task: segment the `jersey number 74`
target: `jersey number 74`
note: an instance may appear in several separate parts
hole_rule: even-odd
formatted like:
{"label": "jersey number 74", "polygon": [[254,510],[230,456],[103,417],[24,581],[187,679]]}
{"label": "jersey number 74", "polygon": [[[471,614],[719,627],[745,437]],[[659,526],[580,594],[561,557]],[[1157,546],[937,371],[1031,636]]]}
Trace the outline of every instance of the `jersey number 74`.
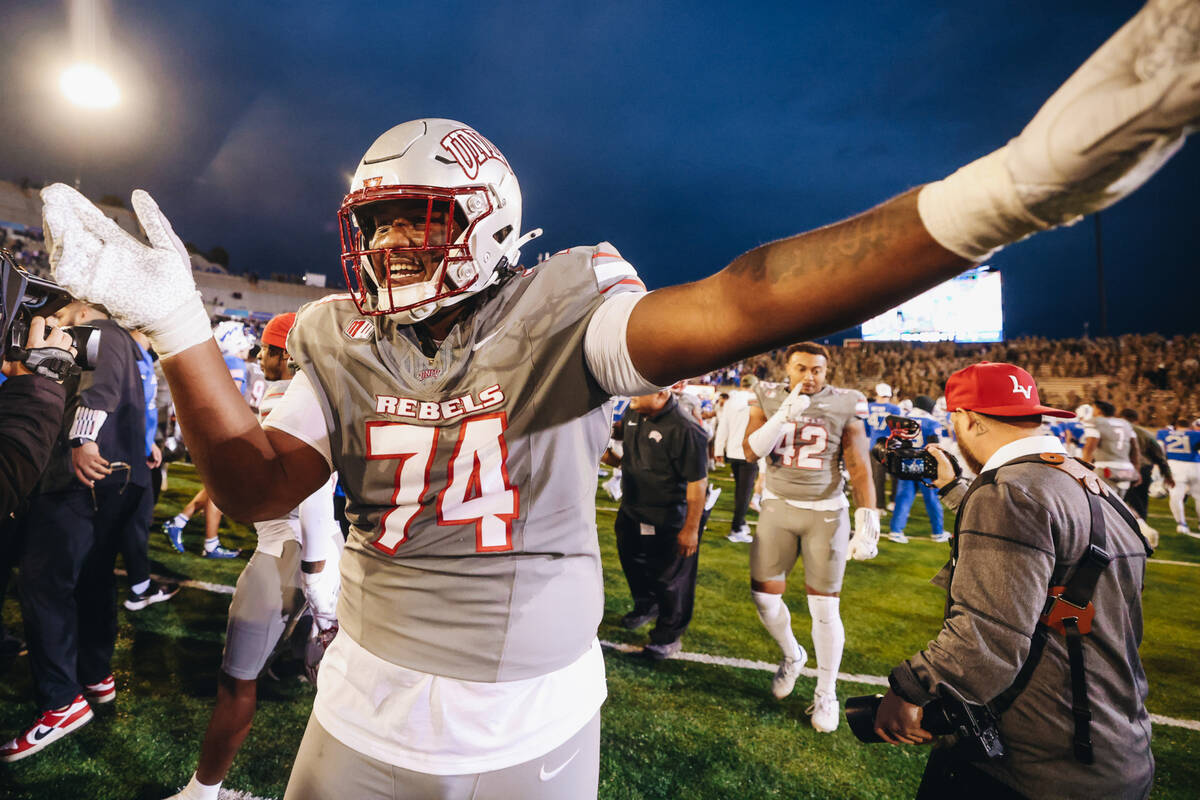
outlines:
{"label": "jersey number 74", "polygon": [[[458,438],[447,468],[445,483],[437,493],[435,508],[437,524],[449,526],[474,523],[476,531],[476,551],[481,552],[512,550],[512,520],[518,516],[519,493],[507,474],[506,414],[501,412],[466,419],[458,427]],[[444,429],[396,422],[367,422],[367,460],[397,460],[392,501],[394,507],[382,515],[380,536],[370,544],[382,552],[393,555],[408,538],[410,527],[422,509],[422,502],[431,490],[430,480],[439,437]]]}

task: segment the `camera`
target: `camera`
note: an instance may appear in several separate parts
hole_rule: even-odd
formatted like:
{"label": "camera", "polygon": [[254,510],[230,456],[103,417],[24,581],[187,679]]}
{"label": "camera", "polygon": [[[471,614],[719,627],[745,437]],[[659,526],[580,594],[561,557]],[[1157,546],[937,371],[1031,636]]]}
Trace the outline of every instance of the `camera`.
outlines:
{"label": "camera", "polygon": [[53,281],[31,275],[15,263],[11,253],[0,247],[0,344],[3,348],[3,357],[5,361],[25,363],[30,370],[59,381],[74,371],[94,369],[98,353],[100,333],[94,326],[79,325],[62,329],[70,335],[76,354],[72,361],[55,348],[40,348],[31,352],[25,349],[31,322],[34,316],[48,317],[72,302],[73,298]]}
{"label": "camera", "polygon": [[878,441],[872,449],[872,456],[883,465],[888,473],[899,479],[918,480],[935,480],[938,474],[938,463],[934,456],[922,448],[912,446],[912,442],[920,435],[921,430],[919,420],[895,415],[888,415],[885,421],[889,430],[888,439]]}
{"label": "camera", "polygon": [[[955,735],[957,739],[954,748],[956,755],[968,761],[985,761],[1003,757],[1006,751],[997,726],[998,719],[987,706],[970,704],[951,697],[939,697],[923,706],[921,728],[936,736]],[[845,702],[845,713],[850,729],[862,743],[877,743],[883,741],[874,731],[874,720],[883,696],[876,694],[849,698]]]}

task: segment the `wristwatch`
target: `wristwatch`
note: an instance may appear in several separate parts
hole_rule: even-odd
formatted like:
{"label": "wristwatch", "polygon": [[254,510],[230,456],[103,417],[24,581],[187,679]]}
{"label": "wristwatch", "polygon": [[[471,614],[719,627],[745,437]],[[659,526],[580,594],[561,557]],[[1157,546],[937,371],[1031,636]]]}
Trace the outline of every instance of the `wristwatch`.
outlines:
{"label": "wristwatch", "polygon": [[70,446],[73,448],[77,448],[82,446],[86,443],[94,440],[81,437],[75,437],[70,440]]}

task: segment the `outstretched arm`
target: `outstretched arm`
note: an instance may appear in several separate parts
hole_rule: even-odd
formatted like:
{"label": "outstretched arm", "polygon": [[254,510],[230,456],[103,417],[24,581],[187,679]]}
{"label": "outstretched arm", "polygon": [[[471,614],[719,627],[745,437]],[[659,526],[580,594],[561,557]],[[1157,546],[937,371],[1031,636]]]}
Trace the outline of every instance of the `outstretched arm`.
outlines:
{"label": "outstretched arm", "polygon": [[1194,0],[1153,0],[1094,53],[1043,106],[1024,130],[1005,146],[941,180],[902,195],[866,213],[828,227],[755,248],[709,279],[651,293],[634,308],[627,330],[628,350],[641,375],[659,384],[702,373],[767,348],[843,329],[917,294],[1008,245],[1037,232],[1068,223],[1113,204],[1148,180],[1181,146],[1186,135],[1200,123],[1200,32],[1197,28]]}
{"label": "outstretched arm", "polygon": [[262,428],[234,383],[212,337],[207,341],[161,360],[189,451],[214,502],[229,516],[244,521],[273,519],[287,514],[328,480],[330,471],[324,457],[304,441],[274,428]]}
{"label": "outstretched arm", "polygon": [[761,246],[737,258],[722,271],[704,280],[651,292],[632,311],[627,334],[632,362],[650,381],[664,385],[779,346],[851,326],[966,269],[972,262],[945,249],[926,231],[917,210],[917,192],[911,191],[856,217],[813,231]]}

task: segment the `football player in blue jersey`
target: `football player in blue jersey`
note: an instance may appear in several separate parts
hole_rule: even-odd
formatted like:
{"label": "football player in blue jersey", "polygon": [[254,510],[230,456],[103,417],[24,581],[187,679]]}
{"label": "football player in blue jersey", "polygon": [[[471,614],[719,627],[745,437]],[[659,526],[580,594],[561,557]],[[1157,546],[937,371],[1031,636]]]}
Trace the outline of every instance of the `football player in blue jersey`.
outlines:
{"label": "football player in blue jersey", "polygon": [[1189,495],[1192,499],[1199,519],[1200,517],[1200,430],[1196,430],[1193,425],[1181,419],[1173,426],[1157,431],[1156,438],[1162,445],[1171,468],[1172,482],[1165,482],[1168,488],[1169,506],[1176,523],[1177,532],[1197,536],[1191,532],[1186,515],[1186,501]]}
{"label": "football player in blue jersey", "polygon": [[[943,528],[944,513],[936,489],[922,481],[896,479],[895,509],[891,518],[888,539],[896,543],[907,543],[909,539],[904,532],[919,484],[925,508],[930,520],[933,542],[947,542],[951,537]],[[913,408],[907,416],[920,422],[920,432],[910,446],[923,449],[927,444],[940,442],[945,436],[945,429],[933,416],[935,401],[927,396],[921,395],[913,398]]]}

